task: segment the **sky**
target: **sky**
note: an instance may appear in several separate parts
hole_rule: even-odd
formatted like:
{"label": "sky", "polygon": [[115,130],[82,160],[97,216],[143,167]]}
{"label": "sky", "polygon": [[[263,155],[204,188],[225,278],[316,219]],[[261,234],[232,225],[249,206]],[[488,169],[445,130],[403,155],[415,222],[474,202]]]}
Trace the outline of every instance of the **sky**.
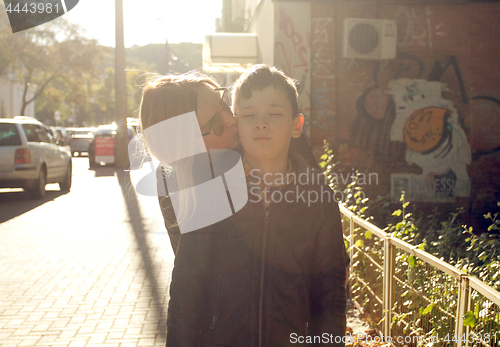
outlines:
{"label": "sky", "polygon": [[[215,32],[215,18],[221,17],[222,0],[123,0],[124,14],[124,27],[125,47],[136,45],[142,46],[152,43],[164,43],[168,39],[169,43],[190,42],[203,43],[205,35]],[[81,26],[86,37],[98,39],[99,43],[106,46],[115,46],[115,15],[114,8],[115,0],[80,0],[76,7],[66,14],[67,19]]]}

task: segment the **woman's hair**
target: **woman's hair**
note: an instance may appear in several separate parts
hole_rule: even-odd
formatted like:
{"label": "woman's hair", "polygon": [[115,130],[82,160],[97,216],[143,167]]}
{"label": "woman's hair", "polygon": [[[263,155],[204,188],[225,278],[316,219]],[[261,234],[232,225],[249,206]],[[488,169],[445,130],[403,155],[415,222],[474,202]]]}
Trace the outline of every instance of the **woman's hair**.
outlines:
{"label": "woman's hair", "polygon": [[[210,87],[219,88],[218,83],[210,77],[196,72],[192,72],[182,75],[174,75],[156,76],[144,84],[139,114],[140,127],[139,132],[149,153],[156,159],[161,158],[161,152],[172,153],[173,150],[179,154],[173,157],[184,157],[183,153],[192,152],[185,146],[195,145],[196,138],[189,138],[193,132],[183,128],[175,129],[175,132],[183,135],[182,142],[177,146],[167,146],[162,137],[169,135],[156,132],[149,132],[147,140],[144,131],[148,128],[168,119],[197,110],[197,89],[204,84]],[[163,175],[174,175],[177,182],[177,187],[193,187],[193,158],[190,157],[175,163],[175,170],[167,163],[161,163],[162,175],[157,175],[159,185],[164,185]],[[169,226],[175,227],[183,221],[191,218],[196,206],[196,197],[191,190],[180,190],[169,194],[178,207],[176,217],[177,221],[166,221]],[[173,204],[168,204],[166,213],[172,215]],[[155,146],[148,146],[148,142],[154,142]],[[159,192],[164,190],[159,187]],[[173,190],[170,186],[166,189]]]}
{"label": "woman's hair", "polygon": [[170,118],[196,110],[197,104],[197,90],[202,83],[216,88],[220,87],[215,80],[208,76],[199,73],[191,72],[183,75],[171,75],[157,76],[148,81],[143,88],[142,100],[141,101],[139,117],[141,128],[143,130],[155,124]]}

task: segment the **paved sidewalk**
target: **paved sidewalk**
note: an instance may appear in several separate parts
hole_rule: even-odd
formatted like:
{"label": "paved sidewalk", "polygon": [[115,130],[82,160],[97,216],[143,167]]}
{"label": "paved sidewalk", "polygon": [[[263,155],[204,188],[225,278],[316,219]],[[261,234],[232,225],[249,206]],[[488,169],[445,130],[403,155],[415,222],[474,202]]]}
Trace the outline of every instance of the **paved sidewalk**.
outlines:
{"label": "paved sidewalk", "polygon": [[86,158],[74,158],[74,186],[69,194],[61,195],[57,190],[57,185],[48,185],[49,192],[46,199],[32,203],[21,193],[0,194],[0,240],[0,346],[68,346],[72,347],[109,346],[165,346],[165,326],[169,284],[173,260],[173,255],[156,199],[137,196],[132,187],[125,185],[125,175],[117,175],[112,168],[104,168],[93,171],[88,170]]}
{"label": "paved sidewalk", "polygon": [[[69,194],[60,194],[57,185],[48,185],[47,198],[33,202],[22,193],[0,193],[0,347],[28,346],[111,347],[164,346],[168,290],[174,258],[156,198],[137,195],[124,174],[117,174],[113,168],[101,168],[96,171],[88,170],[87,158],[74,158],[73,188]],[[355,332],[367,330],[366,324],[351,315],[347,323]]]}

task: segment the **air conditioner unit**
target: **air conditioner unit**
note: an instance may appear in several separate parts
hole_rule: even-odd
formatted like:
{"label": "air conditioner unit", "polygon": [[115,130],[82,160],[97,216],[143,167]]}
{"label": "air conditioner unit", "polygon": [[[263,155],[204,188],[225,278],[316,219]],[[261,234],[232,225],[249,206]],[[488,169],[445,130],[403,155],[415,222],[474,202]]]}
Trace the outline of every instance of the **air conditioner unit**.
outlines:
{"label": "air conditioner unit", "polygon": [[396,59],[397,30],[396,24],[394,20],[369,19],[353,18],[347,18],[344,20],[343,43],[343,58],[374,59]]}

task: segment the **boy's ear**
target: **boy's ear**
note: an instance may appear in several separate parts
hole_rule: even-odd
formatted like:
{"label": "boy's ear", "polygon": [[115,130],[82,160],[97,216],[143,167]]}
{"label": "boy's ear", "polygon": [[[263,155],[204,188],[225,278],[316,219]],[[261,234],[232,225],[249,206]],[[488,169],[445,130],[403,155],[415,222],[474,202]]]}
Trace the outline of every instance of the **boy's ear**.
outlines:
{"label": "boy's ear", "polygon": [[299,114],[299,116],[295,117],[294,122],[294,128],[292,133],[292,137],[295,138],[299,138],[302,133],[304,119],[302,114]]}

